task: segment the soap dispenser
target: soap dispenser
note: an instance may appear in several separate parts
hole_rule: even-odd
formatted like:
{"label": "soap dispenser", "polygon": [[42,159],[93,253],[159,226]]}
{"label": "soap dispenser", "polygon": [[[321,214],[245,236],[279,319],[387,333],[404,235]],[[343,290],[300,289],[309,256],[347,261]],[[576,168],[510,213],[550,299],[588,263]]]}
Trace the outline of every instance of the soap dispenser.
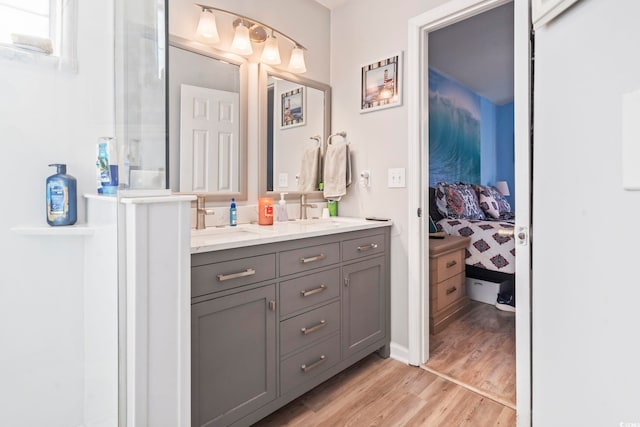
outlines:
{"label": "soap dispenser", "polygon": [[230,212],[230,226],[237,226],[237,209],[235,201],[235,197],[231,199]]}
{"label": "soap dispenser", "polygon": [[280,193],[280,197],[279,204],[277,210],[277,221],[284,222],[288,221],[287,205],[286,204],[285,195],[289,193],[284,192]]}

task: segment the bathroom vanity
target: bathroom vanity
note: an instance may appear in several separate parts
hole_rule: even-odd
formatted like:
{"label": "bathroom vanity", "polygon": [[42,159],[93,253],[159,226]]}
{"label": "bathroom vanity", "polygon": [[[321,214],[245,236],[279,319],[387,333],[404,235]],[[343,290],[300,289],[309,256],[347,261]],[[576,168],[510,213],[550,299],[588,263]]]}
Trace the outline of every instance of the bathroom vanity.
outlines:
{"label": "bathroom vanity", "polygon": [[334,218],[327,220],[295,221],[265,227],[247,223],[236,229],[228,228],[193,231],[191,263],[191,312],[192,426],[248,426],[281,407],[376,350],[383,357],[388,357],[390,337],[389,296],[389,252],[391,223],[344,218]]}

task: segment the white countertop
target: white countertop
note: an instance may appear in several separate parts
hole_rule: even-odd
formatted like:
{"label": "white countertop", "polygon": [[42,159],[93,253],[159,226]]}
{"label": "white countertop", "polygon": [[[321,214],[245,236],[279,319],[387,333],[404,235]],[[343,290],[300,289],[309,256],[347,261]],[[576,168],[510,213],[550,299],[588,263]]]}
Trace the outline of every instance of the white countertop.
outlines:
{"label": "white countertop", "polygon": [[327,219],[316,219],[281,222],[275,222],[274,225],[266,226],[255,224],[240,224],[234,227],[229,226],[221,227],[212,227],[202,230],[191,229],[191,254],[264,244],[340,233],[392,226],[392,221],[384,221],[368,220],[361,218],[339,217],[332,217]]}

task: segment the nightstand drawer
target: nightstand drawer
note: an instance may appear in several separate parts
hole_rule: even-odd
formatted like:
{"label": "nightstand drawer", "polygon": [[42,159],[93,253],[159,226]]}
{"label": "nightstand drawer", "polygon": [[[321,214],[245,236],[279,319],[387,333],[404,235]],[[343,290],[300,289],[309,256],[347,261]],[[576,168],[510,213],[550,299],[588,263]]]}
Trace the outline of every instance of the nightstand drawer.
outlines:
{"label": "nightstand drawer", "polygon": [[440,282],[463,272],[465,268],[464,261],[464,250],[457,250],[437,257],[434,261],[432,259],[431,274],[430,280],[435,283]]}
{"label": "nightstand drawer", "polygon": [[465,289],[465,275],[461,273],[442,282],[437,284],[436,289],[436,304],[435,311],[439,311],[445,308],[452,303],[463,297],[466,294]]}

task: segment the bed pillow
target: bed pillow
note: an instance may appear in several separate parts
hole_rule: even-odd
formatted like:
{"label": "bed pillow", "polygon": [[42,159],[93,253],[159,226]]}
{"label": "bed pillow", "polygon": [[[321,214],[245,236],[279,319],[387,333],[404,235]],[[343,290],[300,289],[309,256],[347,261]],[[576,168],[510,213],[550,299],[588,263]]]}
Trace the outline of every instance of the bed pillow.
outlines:
{"label": "bed pillow", "polygon": [[511,219],[513,216],[510,205],[504,197],[495,187],[489,186],[475,185],[474,187],[478,195],[479,205],[486,215],[495,219]]}
{"label": "bed pillow", "polygon": [[438,211],[445,217],[459,219],[468,219],[472,220],[485,219],[485,215],[480,207],[475,189],[469,184],[458,183],[454,184],[441,182],[436,185],[436,203]]}

